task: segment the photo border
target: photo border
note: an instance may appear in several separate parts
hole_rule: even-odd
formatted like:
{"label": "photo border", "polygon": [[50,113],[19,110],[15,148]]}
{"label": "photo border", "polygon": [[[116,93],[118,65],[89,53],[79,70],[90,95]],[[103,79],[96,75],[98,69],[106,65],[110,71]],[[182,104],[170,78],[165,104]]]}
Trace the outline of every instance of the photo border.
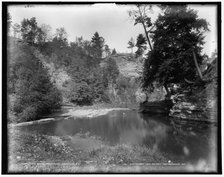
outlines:
{"label": "photo border", "polygon": [[[134,173],[135,174],[222,174],[222,146],[221,123],[222,125],[221,116],[221,63],[222,65],[221,58],[221,14],[221,2],[199,2],[201,1],[196,2],[192,1],[184,2],[173,2],[161,1],[155,2],[135,1],[137,2],[129,1],[125,2],[119,1],[120,2],[112,1],[97,1],[92,2],[90,1],[84,2],[78,1],[80,2],[66,2],[35,1],[27,2],[25,1],[21,2],[17,2],[4,1],[2,4],[2,133],[2,146],[1,144],[2,152],[1,166],[2,168],[2,174],[25,174],[21,172],[18,173],[8,172],[8,138],[7,133],[8,135],[7,116],[7,111],[8,105],[7,100],[7,19],[7,11],[8,6],[13,5],[72,5],[92,5],[96,3],[114,3],[120,5],[146,4],[157,4],[180,5],[190,5],[188,4],[197,5],[195,4],[202,5],[217,5],[217,41],[218,47],[217,45],[218,59],[217,61],[218,65],[218,89],[217,87],[218,95],[218,105],[217,109],[218,109],[217,116],[218,120],[217,143],[217,172],[172,172],[168,171],[167,173],[163,172],[159,172],[139,173]],[[72,173],[56,173],[25,173],[28,174],[74,174]],[[84,173],[73,173],[75,174],[106,174],[97,172],[92,173],[88,172]],[[133,173],[125,172],[118,173],[106,173],[109,174],[133,174]]]}

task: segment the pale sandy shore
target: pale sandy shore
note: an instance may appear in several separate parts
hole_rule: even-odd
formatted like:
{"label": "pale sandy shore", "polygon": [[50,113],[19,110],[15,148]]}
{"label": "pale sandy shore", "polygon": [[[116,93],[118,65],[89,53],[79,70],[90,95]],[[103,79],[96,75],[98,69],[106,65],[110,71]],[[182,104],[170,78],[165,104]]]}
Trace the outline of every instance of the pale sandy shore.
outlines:
{"label": "pale sandy shore", "polygon": [[72,108],[72,107],[65,113],[63,113],[59,115],[56,116],[58,117],[54,117],[54,116],[38,120],[26,122],[19,123],[15,123],[9,124],[9,127],[25,126],[26,125],[42,123],[59,120],[63,119],[80,118],[92,118],[108,114],[109,112],[117,110],[131,110],[128,108],[101,108],[81,107],[76,107]]}
{"label": "pale sandy shore", "polygon": [[66,116],[67,118],[67,116],[82,117],[91,118],[99,116],[105,115],[112,111],[119,110],[131,110],[128,108],[94,108],[86,109],[82,109],[72,108],[74,109],[70,109],[67,113],[62,114],[62,116]]}

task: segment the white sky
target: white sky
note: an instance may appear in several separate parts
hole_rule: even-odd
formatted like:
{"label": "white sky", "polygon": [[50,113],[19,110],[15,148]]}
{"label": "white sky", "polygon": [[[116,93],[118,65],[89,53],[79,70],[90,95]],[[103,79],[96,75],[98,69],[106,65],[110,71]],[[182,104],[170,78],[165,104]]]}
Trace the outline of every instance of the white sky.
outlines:
{"label": "white sky", "polygon": [[[11,14],[13,23],[19,23],[25,18],[36,17],[37,22],[39,26],[42,24],[49,24],[52,28],[54,34],[56,28],[63,27],[65,28],[68,34],[68,41],[75,41],[76,36],[77,37],[83,36],[83,39],[90,40],[93,35],[96,31],[103,37],[110,48],[114,48],[119,52],[130,52],[130,49],[127,48],[127,43],[132,36],[135,40],[138,34],[143,33],[143,29],[141,25],[134,26],[134,22],[129,18],[127,11],[135,7],[132,5],[126,5],[104,4],[96,4],[94,5],[39,5],[27,8],[23,5],[11,6],[9,8],[9,13]],[[191,5],[188,7],[198,10],[198,14],[199,18],[205,18],[210,24],[210,32],[206,33],[204,52],[209,55],[217,48],[217,36],[216,6],[208,5]],[[156,19],[158,12],[157,7],[151,15],[152,19]]]}

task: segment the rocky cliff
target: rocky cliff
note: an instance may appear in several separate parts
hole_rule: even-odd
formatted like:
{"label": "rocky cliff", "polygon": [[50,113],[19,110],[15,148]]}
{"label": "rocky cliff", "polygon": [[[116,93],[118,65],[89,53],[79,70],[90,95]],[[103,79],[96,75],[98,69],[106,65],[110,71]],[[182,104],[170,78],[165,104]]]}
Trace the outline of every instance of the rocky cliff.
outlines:
{"label": "rocky cliff", "polygon": [[208,65],[207,69],[203,72],[203,76],[206,81],[207,81],[203,87],[202,86],[194,88],[191,93],[187,92],[183,92],[183,93],[172,96],[172,99],[174,103],[174,105],[170,111],[170,116],[176,118],[192,120],[210,122],[217,122],[217,59],[215,59],[212,63]]}
{"label": "rocky cliff", "polygon": [[140,85],[140,80],[142,69],[143,63],[142,59],[136,58],[132,55],[127,53],[122,53],[124,54],[118,54],[110,56],[110,57],[116,61],[117,66],[119,70],[119,75],[117,78],[115,83],[109,83],[107,91],[106,91],[111,103],[117,106],[125,107],[129,107],[136,108],[138,105],[138,97]]}
{"label": "rocky cliff", "polygon": [[110,84],[108,88],[108,92],[107,92],[113,104],[119,105],[123,105],[128,107],[132,107],[139,108],[139,105],[147,101],[149,102],[160,101],[165,99],[166,92],[164,88],[160,87],[155,84],[154,85],[155,88],[153,92],[151,92],[143,91],[141,87],[141,79],[143,68],[144,58],[141,57],[137,58],[130,54],[117,54],[112,56],[111,56],[116,62],[120,73],[116,83],[114,84]]}

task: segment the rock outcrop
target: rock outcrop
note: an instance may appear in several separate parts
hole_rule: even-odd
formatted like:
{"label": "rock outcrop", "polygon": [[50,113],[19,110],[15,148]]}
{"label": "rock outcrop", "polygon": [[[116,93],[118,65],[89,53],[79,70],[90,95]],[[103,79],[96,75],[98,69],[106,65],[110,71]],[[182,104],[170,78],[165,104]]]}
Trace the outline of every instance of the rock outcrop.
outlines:
{"label": "rock outcrop", "polygon": [[[138,107],[138,103],[143,101],[143,103],[145,98],[146,100],[146,95],[141,91],[140,86],[140,78],[142,70],[142,65],[141,61],[139,61],[130,54],[126,53],[122,53],[124,54],[118,54],[110,56],[111,58],[115,60],[119,70],[119,75],[115,82],[116,83],[109,83],[106,93],[111,103],[117,106],[126,107],[136,108]],[[100,63],[101,67],[104,67],[106,59]]]}
{"label": "rock outcrop", "polygon": [[141,88],[138,88],[136,92],[135,91],[136,101],[138,103],[143,103],[147,101],[147,94],[144,92],[143,91]]}
{"label": "rock outcrop", "polygon": [[185,119],[198,121],[213,122],[217,122],[217,68],[217,62],[215,59],[208,67],[206,71],[203,74],[207,81],[207,83],[203,86],[205,87],[198,87],[193,90],[191,94],[187,92],[182,94],[177,94],[173,96],[172,97],[172,98],[174,105],[170,111],[170,116],[174,117],[175,118]]}

